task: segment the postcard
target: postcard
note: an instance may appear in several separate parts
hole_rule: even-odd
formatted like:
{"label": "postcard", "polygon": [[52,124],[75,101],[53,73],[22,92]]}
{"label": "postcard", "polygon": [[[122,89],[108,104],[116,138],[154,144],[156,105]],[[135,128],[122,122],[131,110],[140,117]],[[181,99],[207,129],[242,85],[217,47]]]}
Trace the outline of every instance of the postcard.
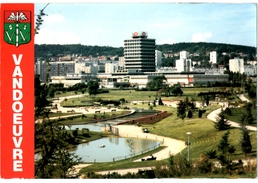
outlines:
{"label": "postcard", "polygon": [[66,2],[0,3],[1,39],[0,58],[0,176],[2,180],[21,179],[27,180],[42,179],[148,179],[237,178],[257,178],[257,90],[256,86],[257,74],[257,3],[188,3],[140,1],[141,2]]}

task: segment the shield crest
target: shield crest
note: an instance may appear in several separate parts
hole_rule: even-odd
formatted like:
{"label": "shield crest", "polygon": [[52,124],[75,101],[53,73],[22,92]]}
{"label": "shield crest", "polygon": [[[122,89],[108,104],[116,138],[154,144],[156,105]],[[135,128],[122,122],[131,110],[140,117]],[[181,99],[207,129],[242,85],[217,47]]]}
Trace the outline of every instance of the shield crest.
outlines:
{"label": "shield crest", "polygon": [[4,16],[4,40],[6,43],[15,45],[17,47],[22,44],[26,44],[30,42],[31,40],[31,11],[25,11],[27,10],[23,11],[5,11]]}

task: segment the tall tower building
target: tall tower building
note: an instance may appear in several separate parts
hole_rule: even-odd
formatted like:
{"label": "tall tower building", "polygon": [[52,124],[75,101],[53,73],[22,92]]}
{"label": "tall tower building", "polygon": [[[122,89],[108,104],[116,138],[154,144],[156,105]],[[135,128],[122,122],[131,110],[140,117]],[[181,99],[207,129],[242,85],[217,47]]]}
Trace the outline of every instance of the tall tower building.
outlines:
{"label": "tall tower building", "polygon": [[155,49],[156,45],[155,43],[155,39],[151,39],[147,38],[148,36],[146,32],[134,32],[132,35],[132,39],[130,39],[124,40],[124,53],[125,69],[129,72],[155,72]]}
{"label": "tall tower building", "polygon": [[210,51],[210,62],[213,64],[217,64],[217,52],[216,51],[212,51],[211,53]]}

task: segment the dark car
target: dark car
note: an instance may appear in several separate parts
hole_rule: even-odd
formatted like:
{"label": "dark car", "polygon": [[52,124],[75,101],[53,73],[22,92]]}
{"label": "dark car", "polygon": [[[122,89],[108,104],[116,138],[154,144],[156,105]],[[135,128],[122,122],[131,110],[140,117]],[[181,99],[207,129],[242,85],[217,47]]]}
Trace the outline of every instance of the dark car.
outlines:
{"label": "dark car", "polygon": [[146,128],[144,128],[143,131],[145,133],[149,133],[149,130]]}

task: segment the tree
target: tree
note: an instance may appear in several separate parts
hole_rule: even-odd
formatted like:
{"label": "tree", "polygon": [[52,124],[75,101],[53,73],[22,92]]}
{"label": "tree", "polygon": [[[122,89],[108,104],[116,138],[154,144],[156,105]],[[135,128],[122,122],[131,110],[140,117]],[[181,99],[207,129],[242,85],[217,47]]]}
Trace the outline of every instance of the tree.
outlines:
{"label": "tree", "polygon": [[50,85],[48,91],[48,96],[52,98],[55,96],[56,88],[54,86]]}
{"label": "tree", "polygon": [[246,158],[246,154],[251,152],[252,148],[251,140],[250,137],[248,129],[246,127],[247,122],[246,121],[247,117],[245,116],[248,114],[244,113],[243,113],[240,119],[241,128],[240,128],[242,135],[241,139],[240,140],[241,149],[242,151],[245,155]]}
{"label": "tree", "polygon": [[81,91],[82,94],[84,94],[86,89],[84,88],[82,88]]}
{"label": "tree", "polygon": [[193,115],[191,110],[189,110],[188,113],[187,117],[190,118],[192,118]]}
{"label": "tree", "polygon": [[240,141],[242,153],[243,152],[245,155],[246,158],[246,154],[251,152],[252,150],[252,146],[250,138],[249,132],[246,128],[242,128],[242,136]]}
{"label": "tree", "polygon": [[251,98],[255,98],[257,95],[256,87],[253,83],[252,85],[251,83],[250,90],[248,90],[248,96]]}
{"label": "tree", "polygon": [[209,105],[209,95],[206,95],[205,100],[207,108]]}
{"label": "tree", "polygon": [[178,102],[177,111],[177,116],[181,118],[183,121],[186,116],[186,106],[185,101],[184,103],[181,99],[179,103]]}
{"label": "tree", "polygon": [[245,106],[245,110],[243,115],[241,117],[241,121],[242,119],[241,123],[248,124],[252,124],[254,120],[252,113],[252,103],[247,103]]}
{"label": "tree", "polygon": [[99,87],[99,83],[97,81],[91,80],[87,83],[87,90],[89,94],[89,95],[96,94],[97,94],[98,89]]}
{"label": "tree", "polygon": [[35,85],[35,89],[34,93],[35,97],[34,101],[35,99],[34,105],[35,103],[35,119],[37,120],[40,116],[47,117],[48,117],[48,110],[45,108],[51,103],[47,100],[48,92],[48,88],[46,84],[42,85],[41,85],[39,77],[39,75],[36,75],[35,78],[34,87]]}
{"label": "tree", "polygon": [[78,131],[79,129],[77,127],[76,129],[72,131],[73,136],[76,137],[78,136]]}
{"label": "tree", "polygon": [[38,123],[35,123],[35,153],[38,157],[35,161],[35,178],[65,178],[69,177],[69,173],[74,170],[74,165],[78,164],[81,159],[73,153],[68,152],[69,145],[68,143],[69,137],[70,139],[69,133],[60,126],[59,126],[57,121],[51,120],[49,118],[49,110],[45,108],[50,104],[47,99],[48,89],[49,89],[47,85],[41,85],[38,76],[35,77],[35,93],[34,91],[35,99],[35,119]]}
{"label": "tree", "polygon": [[226,153],[228,150],[229,145],[230,145],[228,141],[228,137],[230,133],[228,130],[226,133],[224,133],[217,147],[218,147],[219,152],[220,150],[223,154],[227,154]]}
{"label": "tree", "polygon": [[167,80],[164,75],[160,76],[157,76],[152,79],[152,80],[147,83],[146,88],[149,90],[157,90],[165,87],[165,81]]}
{"label": "tree", "polygon": [[174,86],[170,88],[170,93],[171,91],[172,95],[178,96],[182,96],[183,94],[183,92],[180,87],[176,86]]}
{"label": "tree", "polygon": [[221,130],[226,130],[230,128],[230,124],[228,122],[226,118],[226,116],[223,111],[223,109],[222,109],[220,114],[216,117],[216,122],[214,122],[214,127],[220,131]]}
{"label": "tree", "polygon": [[159,96],[158,105],[164,105],[162,101],[161,96],[160,98]]}
{"label": "tree", "polygon": [[201,118],[202,118],[203,111],[200,109],[198,111],[198,117]]}
{"label": "tree", "polygon": [[120,98],[122,99],[119,99],[120,103],[123,105],[126,101],[124,98]]}
{"label": "tree", "polygon": [[227,107],[224,111],[225,114],[231,116],[232,114],[232,113],[231,109]]}

